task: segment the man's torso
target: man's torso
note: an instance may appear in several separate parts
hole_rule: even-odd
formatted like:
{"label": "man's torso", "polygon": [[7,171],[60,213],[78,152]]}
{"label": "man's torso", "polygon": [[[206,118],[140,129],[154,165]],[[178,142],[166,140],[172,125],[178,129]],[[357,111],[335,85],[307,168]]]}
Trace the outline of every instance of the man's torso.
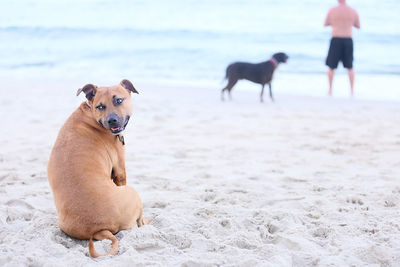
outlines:
{"label": "man's torso", "polygon": [[345,5],[340,5],[329,10],[328,19],[332,28],[332,37],[352,37],[352,28],[355,24],[358,16],[355,10],[350,7],[351,6]]}

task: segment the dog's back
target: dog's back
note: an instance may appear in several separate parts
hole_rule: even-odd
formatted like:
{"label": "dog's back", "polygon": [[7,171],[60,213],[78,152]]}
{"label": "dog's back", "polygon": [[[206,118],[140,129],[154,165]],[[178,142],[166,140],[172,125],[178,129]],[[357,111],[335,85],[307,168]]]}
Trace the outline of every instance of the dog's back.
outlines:
{"label": "dog's back", "polygon": [[267,61],[256,64],[243,62],[236,62],[229,65],[226,70],[226,79],[231,80],[235,80],[246,79],[259,84],[268,83],[272,76],[273,70],[274,68],[271,62]]}

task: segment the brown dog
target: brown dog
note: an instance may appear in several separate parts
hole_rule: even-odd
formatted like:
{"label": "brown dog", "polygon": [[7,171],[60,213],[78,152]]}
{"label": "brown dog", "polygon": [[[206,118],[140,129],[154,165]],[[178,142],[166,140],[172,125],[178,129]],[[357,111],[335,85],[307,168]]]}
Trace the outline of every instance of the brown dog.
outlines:
{"label": "brown dog", "polygon": [[70,236],[80,239],[89,239],[89,252],[92,257],[104,256],[95,251],[92,239],[101,240],[106,238],[112,240],[112,249],[107,255],[115,255],[118,251],[118,241],[113,234],[121,230],[132,228],[136,222],[140,226],[149,223],[150,219],[142,217],[142,202],[138,194],[132,187],[126,186],[124,139],[121,133],[125,128],[132,113],[131,92],[138,93],[129,80],[123,80],[119,85],[108,87],[99,87],[89,84],[78,90],[77,95],[82,92],[86,93],[87,102],[82,103],[79,107],[67,120],[60,131],[52,151],[48,165],[48,176],[58,214],[58,223],[61,229]]}

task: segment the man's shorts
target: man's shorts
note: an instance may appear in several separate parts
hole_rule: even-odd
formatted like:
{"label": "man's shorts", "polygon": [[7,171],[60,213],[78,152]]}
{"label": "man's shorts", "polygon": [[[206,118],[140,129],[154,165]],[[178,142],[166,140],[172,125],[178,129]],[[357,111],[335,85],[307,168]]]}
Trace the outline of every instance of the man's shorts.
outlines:
{"label": "man's shorts", "polygon": [[338,65],[339,61],[342,61],[344,67],[350,70],[353,66],[353,42],[352,38],[345,38],[333,37],[331,40],[328,55],[326,61],[326,65],[330,67],[328,68],[335,69],[336,69]]}

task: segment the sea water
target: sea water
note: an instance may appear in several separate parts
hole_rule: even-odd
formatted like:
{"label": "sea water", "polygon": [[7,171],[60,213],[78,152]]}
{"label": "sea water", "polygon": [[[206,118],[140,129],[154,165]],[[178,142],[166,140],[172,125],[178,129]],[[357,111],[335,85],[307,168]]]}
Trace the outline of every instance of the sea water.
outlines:
{"label": "sea water", "polygon": [[[325,95],[327,90],[326,67],[324,63],[330,39],[330,27],[322,27],[328,8],[337,4],[336,0],[218,0],[171,0],[167,1],[159,0],[57,0],[0,0],[0,76],[19,78],[33,77],[37,78],[58,77],[73,79],[85,77],[90,83],[100,79],[113,82],[122,78],[160,84],[187,84],[215,88],[217,93],[224,85],[222,81],[228,64],[235,61],[259,62],[268,60],[273,53],[282,51],[289,55],[289,61],[278,68],[274,80],[274,92],[279,93],[314,95]],[[360,14],[361,30],[354,29],[356,84],[356,96],[373,99],[400,100],[400,0],[348,0],[348,4],[354,7]],[[336,94],[343,97],[348,94],[348,81],[341,64],[335,78]],[[259,86],[244,82],[238,84],[238,90],[259,90]]]}

